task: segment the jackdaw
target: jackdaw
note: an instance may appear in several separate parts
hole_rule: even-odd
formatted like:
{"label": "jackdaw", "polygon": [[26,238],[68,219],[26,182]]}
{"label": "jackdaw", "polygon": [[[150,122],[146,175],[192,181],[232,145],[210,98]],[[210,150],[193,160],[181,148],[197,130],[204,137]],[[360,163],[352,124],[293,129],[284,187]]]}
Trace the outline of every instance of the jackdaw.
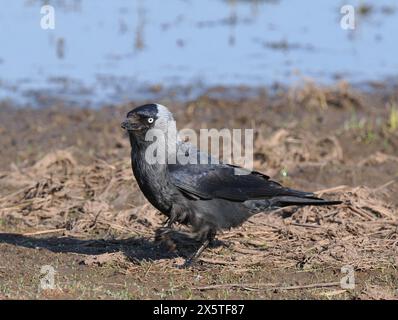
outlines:
{"label": "jackdaw", "polygon": [[[196,260],[203,251],[215,237],[217,231],[238,226],[255,214],[293,205],[297,206],[314,205],[339,205],[341,201],[329,201],[317,197],[312,193],[287,188],[272,180],[266,175],[256,171],[251,171],[246,174],[236,174],[236,170],[247,170],[236,166],[222,163],[214,163],[211,156],[199,150],[191,144],[181,140],[175,135],[168,135],[169,130],[176,130],[173,116],[167,108],[159,104],[145,104],[128,112],[127,117],[122,123],[122,128],[127,130],[131,145],[131,162],[134,175],[141,190],[150,203],[168,218],[166,225],[158,230],[157,237],[163,237],[171,231],[174,223],[178,223],[191,226],[192,230],[189,236],[201,242],[201,246],[186,262],[186,266]],[[160,142],[155,152],[166,152],[165,161],[153,161],[149,159],[148,147],[155,141],[146,135],[153,130],[164,134],[163,149]],[[185,156],[198,158],[195,165],[195,161],[182,161],[176,155],[182,150]],[[177,161],[168,161],[173,158]]]}

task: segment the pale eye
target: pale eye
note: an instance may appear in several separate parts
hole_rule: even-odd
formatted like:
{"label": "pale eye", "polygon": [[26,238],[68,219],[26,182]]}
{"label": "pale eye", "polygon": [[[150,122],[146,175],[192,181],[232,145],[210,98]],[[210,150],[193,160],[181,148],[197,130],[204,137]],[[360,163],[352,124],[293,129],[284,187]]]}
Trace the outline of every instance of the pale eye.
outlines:
{"label": "pale eye", "polygon": [[153,118],[149,118],[147,119],[148,123],[153,123],[154,119]]}

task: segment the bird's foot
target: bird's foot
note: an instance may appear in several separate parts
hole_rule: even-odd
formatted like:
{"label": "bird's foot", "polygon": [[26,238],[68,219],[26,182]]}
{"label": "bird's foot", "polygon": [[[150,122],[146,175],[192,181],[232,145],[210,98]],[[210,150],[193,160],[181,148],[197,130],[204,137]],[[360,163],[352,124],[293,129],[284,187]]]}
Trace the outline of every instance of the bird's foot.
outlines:
{"label": "bird's foot", "polygon": [[170,233],[173,231],[169,228],[163,227],[158,229],[157,229],[155,233],[155,243],[161,244],[165,246],[170,252],[174,252],[176,249],[176,245],[174,241],[171,238]]}
{"label": "bird's foot", "polygon": [[196,261],[191,259],[192,258],[188,258],[188,260],[187,258],[183,265],[180,266],[181,269],[186,269],[192,267]]}

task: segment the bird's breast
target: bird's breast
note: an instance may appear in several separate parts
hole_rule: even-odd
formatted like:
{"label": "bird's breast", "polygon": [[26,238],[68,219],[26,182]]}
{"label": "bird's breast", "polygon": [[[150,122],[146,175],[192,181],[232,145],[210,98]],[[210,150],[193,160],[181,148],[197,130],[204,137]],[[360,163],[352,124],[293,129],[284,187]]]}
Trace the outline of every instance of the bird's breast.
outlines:
{"label": "bird's breast", "polygon": [[172,206],[172,187],[167,176],[167,169],[163,165],[155,164],[148,164],[145,160],[132,155],[132,169],[138,185],[143,194],[152,205],[167,216]]}

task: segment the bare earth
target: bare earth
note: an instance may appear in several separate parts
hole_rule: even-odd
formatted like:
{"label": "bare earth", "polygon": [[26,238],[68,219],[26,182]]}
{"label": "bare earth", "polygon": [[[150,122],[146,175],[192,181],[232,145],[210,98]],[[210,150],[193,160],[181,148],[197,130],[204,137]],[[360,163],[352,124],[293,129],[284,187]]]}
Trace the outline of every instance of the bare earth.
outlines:
{"label": "bare earth", "polygon": [[[171,253],[161,244],[153,243],[154,230],[162,225],[165,218],[149,205],[137,187],[130,168],[129,142],[119,125],[126,112],[143,101],[121,106],[109,106],[98,110],[72,109],[57,105],[51,108],[38,110],[13,108],[4,102],[0,110],[0,298],[83,299],[215,298],[250,299],[398,299],[398,293],[398,125],[398,89],[378,87],[373,93],[357,92],[343,82],[333,87],[321,88],[309,83],[301,88],[281,89],[271,94],[265,91],[258,97],[239,99],[216,98],[225,88],[217,88],[194,101],[182,103],[165,100],[159,102],[168,106],[174,112],[179,128],[255,128],[255,169],[265,173],[288,186],[316,192],[326,198],[343,200],[344,204],[338,207],[292,207],[269,214],[259,214],[239,228],[220,234],[216,243],[204,253],[197,265],[188,269],[179,268],[185,258],[191,254],[198,244],[176,236],[177,249]],[[41,268],[46,265],[52,266],[55,272],[55,289],[40,290]],[[354,268],[355,288],[349,289],[340,287],[343,265]]]}

